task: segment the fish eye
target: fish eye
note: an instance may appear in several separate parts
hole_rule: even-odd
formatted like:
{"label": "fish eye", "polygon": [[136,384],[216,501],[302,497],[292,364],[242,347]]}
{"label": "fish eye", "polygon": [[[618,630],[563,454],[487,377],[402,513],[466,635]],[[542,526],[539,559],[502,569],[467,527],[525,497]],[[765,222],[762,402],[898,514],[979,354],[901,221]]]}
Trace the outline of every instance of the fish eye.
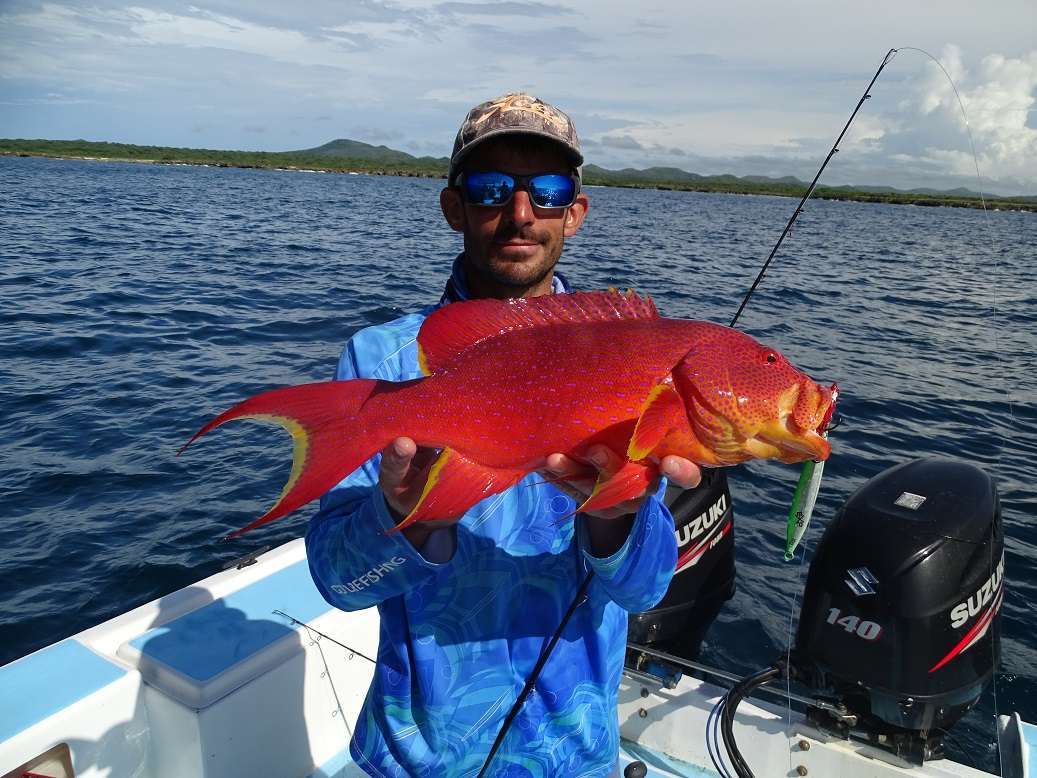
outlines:
{"label": "fish eye", "polygon": [[776,363],[778,358],[774,352],[768,352],[766,355],[766,361],[771,364]]}

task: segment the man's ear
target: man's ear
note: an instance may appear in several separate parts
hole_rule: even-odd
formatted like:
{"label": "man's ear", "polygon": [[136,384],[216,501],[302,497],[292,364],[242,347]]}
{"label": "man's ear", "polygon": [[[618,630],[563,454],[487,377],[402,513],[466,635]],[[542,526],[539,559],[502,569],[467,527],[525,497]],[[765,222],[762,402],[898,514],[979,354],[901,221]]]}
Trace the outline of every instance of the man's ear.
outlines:
{"label": "man's ear", "polygon": [[566,237],[571,237],[580,229],[589,208],[589,199],[582,191],[576,198],[575,202],[566,210],[563,234]]}
{"label": "man's ear", "polygon": [[461,232],[465,229],[466,218],[464,204],[459,192],[455,188],[445,187],[440,194],[440,203],[443,214],[450,227],[455,231]]}

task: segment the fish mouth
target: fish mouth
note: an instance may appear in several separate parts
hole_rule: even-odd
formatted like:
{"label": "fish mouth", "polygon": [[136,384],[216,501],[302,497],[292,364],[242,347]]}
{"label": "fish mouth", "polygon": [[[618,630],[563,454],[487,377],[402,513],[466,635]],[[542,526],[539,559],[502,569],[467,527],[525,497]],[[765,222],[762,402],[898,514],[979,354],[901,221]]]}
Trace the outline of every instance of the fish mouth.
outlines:
{"label": "fish mouth", "polygon": [[756,441],[773,449],[778,459],[787,463],[800,462],[809,459],[820,461],[827,459],[832,451],[827,438],[827,430],[833,415],[838,394],[837,384],[826,388],[809,381],[795,386],[783,399],[781,413],[776,421],[761,428],[754,437]]}
{"label": "fish mouth", "polygon": [[822,387],[821,390],[826,401],[821,414],[821,421],[816,430],[819,434],[826,435],[831,423],[835,410],[839,394],[838,384],[834,383],[826,389]]}
{"label": "fish mouth", "polygon": [[821,461],[827,459],[831,452],[831,446],[825,437],[815,431],[811,431],[788,434],[789,430],[783,427],[779,433],[775,434],[763,431],[755,437],[756,441],[772,448],[776,453],[775,458],[786,463],[794,463],[808,460]]}

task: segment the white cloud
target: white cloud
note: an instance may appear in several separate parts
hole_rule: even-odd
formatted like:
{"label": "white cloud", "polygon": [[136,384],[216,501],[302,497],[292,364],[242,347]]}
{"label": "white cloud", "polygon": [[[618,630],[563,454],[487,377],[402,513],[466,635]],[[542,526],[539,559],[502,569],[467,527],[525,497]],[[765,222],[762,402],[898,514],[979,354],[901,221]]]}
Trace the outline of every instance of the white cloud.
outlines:
{"label": "white cloud", "polygon": [[125,10],[125,17],[129,24],[129,29],[143,42],[157,45],[180,46],[191,48],[212,47],[241,53],[254,54],[293,64],[344,67],[343,47],[352,48],[348,41],[340,38],[335,41],[314,41],[298,31],[266,26],[203,11],[198,16],[186,16],[139,7],[130,7]]}

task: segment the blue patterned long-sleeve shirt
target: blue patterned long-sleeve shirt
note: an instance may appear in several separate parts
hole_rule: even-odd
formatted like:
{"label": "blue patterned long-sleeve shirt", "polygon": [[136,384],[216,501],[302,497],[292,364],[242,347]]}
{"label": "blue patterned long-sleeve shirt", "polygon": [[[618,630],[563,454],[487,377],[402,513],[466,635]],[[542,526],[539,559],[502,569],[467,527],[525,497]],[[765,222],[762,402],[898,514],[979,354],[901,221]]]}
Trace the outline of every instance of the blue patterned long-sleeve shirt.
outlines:
{"label": "blue patterned long-sleeve shirt", "polygon": [[[588,571],[596,573],[586,601],[576,610],[493,762],[492,776],[596,776],[609,774],[616,762],[619,742],[616,703],[626,641],[627,611],[646,611],[664,595],[674,569],[676,550],[672,516],[655,496],[643,502],[624,546],[606,559],[591,555],[582,517],[566,518],[576,509],[573,500],[534,474],[504,492],[485,499],[469,510],[455,527],[434,531],[419,552],[401,533],[385,534],[394,524],[378,485],[379,456],[375,456],[322,498],[320,510],[308,527],[306,542],[310,568],[317,586],[331,605],[350,611],[377,605],[380,615],[380,641],[374,678],[349,746],[354,761],[373,776],[476,776],[508,712]],[[335,378],[363,377],[399,381],[420,377],[415,338],[428,310],[358,332],[345,347]]]}

